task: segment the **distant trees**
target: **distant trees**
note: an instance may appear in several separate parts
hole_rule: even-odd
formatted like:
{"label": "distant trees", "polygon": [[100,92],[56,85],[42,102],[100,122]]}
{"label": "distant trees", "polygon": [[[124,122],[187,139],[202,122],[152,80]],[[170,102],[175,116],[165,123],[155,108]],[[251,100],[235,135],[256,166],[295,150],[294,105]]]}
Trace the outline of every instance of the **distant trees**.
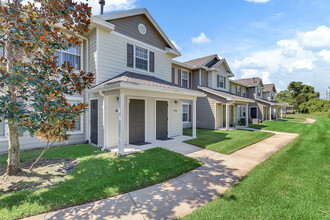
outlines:
{"label": "distant trees", "polygon": [[328,112],[330,109],[330,102],[325,100],[320,99],[320,93],[315,91],[315,88],[312,86],[304,84],[300,82],[293,81],[288,85],[287,90],[282,91],[277,94],[275,99],[279,102],[287,102],[292,105],[293,105],[296,111],[303,113],[324,112]]}

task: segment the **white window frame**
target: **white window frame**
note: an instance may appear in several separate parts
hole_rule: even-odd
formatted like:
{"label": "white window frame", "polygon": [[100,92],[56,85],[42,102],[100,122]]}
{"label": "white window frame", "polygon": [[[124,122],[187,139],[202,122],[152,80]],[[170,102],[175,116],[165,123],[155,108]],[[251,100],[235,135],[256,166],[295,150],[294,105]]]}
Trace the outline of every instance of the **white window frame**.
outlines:
{"label": "white window frame", "polygon": [[246,97],[246,88],[244,87],[242,87],[243,91],[242,92],[242,96],[245,97]]}
{"label": "white window frame", "polygon": [[[219,75],[219,84],[216,86],[219,88],[225,89],[225,77],[219,74],[217,74],[217,78]],[[223,87],[220,86],[222,81],[223,85]]]}
{"label": "white window frame", "polygon": [[[149,61],[149,56],[150,50],[145,47],[141,46],[137,44],[134,44],[133,59],[133,64],[134,70],[145,72],[149,72],[148,73],[150,72],[149,67],[150,66]],[[136,49],[137,47],[141,49],[147,50],[147,70],[136,67]],[[142,59],[144,58],[140,58],[138,59]]]}
{"label": "white window frame", "polygon": [[[189,88],[190,83],[189,85],[190,81],[189,83],[189,71],[185,70],[186,69],[181,69],[181,86],[183,86],[183,81],[186,80],[187,82],[187,87],[184,88]],[[187,74],[187,79],[184,79],[183,77],[183,73],[186,72]]]}
{"label": "white window frame", "polygon": [[[258,97],[262,97],[262,91],[260,87],[256,87],[256,96]],[[258,95],[259,92],[258,91],[260,90],[260,95]]]}
{"label": "white window frame", "polygon": [[[83,124],[84,120],[84,113],[83,113],[79,115],[80,119],[80,130],[72,131],[68,131],[68,134],[83,134],[84,130],[84,126],[83,128],[84,122]],[[70,102],[75,102],[83,104],[83,97],[66,97],[69,103]]]}
{"label": "white window frame", "polygon": [[64,53],[76,56],[80,56],[80,69],[76,69],[74,68],[75,71],[80,71],[84,69],[83,66],[84,65],[83,60],[84,53],[83,52],[84,48],[82,43],[80,46],[80,54],[73,53],[61,50],[58,50],[58,52]]}
{"label": "white window frame", "polygon": [[270,95],[271,100],[274,100],[274,94],[275,93],[271,92],[271,97]]}
{"label": "white window frame", "polygon": [[[190,123],[189,118],[189,105],[191,105],[187,103],[183,103],[182,106],[182,119],[183,123]],[[184,120],[183,114],[187,114],[187,121]],[[184,112],[183,109],[184,109],[183,106],[187,106],[187,110],[188,108],[187,112]]]}

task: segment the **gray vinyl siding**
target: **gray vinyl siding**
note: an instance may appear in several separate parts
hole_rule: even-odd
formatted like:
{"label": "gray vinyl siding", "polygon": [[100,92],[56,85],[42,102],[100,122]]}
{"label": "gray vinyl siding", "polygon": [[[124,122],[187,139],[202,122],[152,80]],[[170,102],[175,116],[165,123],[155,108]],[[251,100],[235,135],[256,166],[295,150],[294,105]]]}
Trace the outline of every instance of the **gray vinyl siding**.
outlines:
{"label": "gray vinyl siding", "polygon": [[197,98],[197,109],[196,107],[197,113],[197,121],[196,119],[197,128],[210,129],[215,129],[215,118],[216,110],[215,103],[224,103],[227,101],[226,100],[219,97],[211,94],[207,94],[207,97]]}
{"label": "gray vinyl siding", "polygon": [[[143,42],[161,49],[164,51],[165,47],[169,47],[158,33],[151,23],[146,19],[144,15],[139,15],[137,16],[136,16],[125,18],[114,20],[110,20],[109,22],[115,25],[115,31]],[[141,34],[138,29],[138,26],[140,23],[145,25],[147,31],[145,35]]]}
{"label": "gray vinyl siding", "polygon": [[201,82],[202,86],[208,87],[208,73],[204,70],[202,70],[201,73],[201,78],[202,84]]}
{"label": "gray vinyl siding", "polygon": [[254,101],[255,97],[255,87],[250,87],[252,88],[247,88],[247,98],[253,99]]}
{"label": "gray vinyl siding", "polygon": [[199,85],[199,71],[197,70],[193,71],[192,72],[192,89],[196,90],[198,85]]}
{"label": "gray vinyl siding", "polygon": [[97,57],[96,46],[96,31],[95,31],[91,33],[89,37],[89,71],[95,74],[96,74],[96,61]]}

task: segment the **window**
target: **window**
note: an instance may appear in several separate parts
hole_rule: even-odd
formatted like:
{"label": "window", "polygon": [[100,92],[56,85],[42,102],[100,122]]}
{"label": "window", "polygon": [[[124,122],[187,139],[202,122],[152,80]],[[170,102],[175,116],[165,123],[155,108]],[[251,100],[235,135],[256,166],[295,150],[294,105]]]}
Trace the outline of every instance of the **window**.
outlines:
{"label": "window", "polygon": [[135,68],[136,68],[148,71],[148,50],[139,47],[135,47]]}
{"label": "window", "polygon": [[189,86],[189,72],[185,70],[182,70],[181,75],[181,85],[186,88],[190,87]]}
{"label": "window", "polygon": [[244,98],[245,96],[246,98],[246,88],[243,88],[242,94]]}
{"label": "window", "polygon": [[5,127],[5,123],[3,119],[1,123],[0,121],[0,138],[2,138],[6,136]]}
{"label": "window", "polygon": [[259,88],[257,88],[257,96],[260,97],[261,97],[261,89]]}
{"label": "window", "polygon": [[243,106],[243,117],[247,116],[246,115],[246,108],[247,107]]}
{"label": "window", "polygon": [[218,80],[218,85],[216,85],[220,88],[225,88],[225,77],[218,75],[217,74]]}
{"label": "window", "polygon": [[183,104],[183,122],[189,122],[189,104]]}
{"label": "window", "polygon": [[240,95],[241,93],[241,87],[239,86],[237,86],[237,95]]}
{"label": "window", "polygon": [[271,100],[274,100],[274,93],[271,93]]}
{"label": "window", "polygon": [[242,118],[241,117],[241,106],[238,106],[237,111],[238,109],[238,119]]}
{"label": "window", "polygon": [[76,70],[81,70],[81,47],[79,46],[75,47],[72,47],[67,50],[64,50],[56,51],[55,54],[55,56],[59,57],[56,60],[58,66],[60,66],[66,61],[68,61],[72,67]]}
{"label": "window", "polygon": [[[75,128],[74,126],[73,132],[82,132],[83,130],[82,128],[83,116],[84,115],[80,114],[79,118],[76,119]],[[71,106],[80,104],[81,102],[82,104],[82,100],[69,100],[69,102],[71,105]]]}

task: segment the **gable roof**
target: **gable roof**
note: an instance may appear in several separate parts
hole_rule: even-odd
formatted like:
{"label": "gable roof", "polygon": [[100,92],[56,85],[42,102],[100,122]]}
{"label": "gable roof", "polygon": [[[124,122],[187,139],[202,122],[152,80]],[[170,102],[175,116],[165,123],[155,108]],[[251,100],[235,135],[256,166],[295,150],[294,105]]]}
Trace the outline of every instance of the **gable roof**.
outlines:
{"label": "gable roof", "polygon": [[272,84],[264,84],[264,86],[263,91],[266,92],[272,92],[272,91],[276,92],[276,89],[275,84],[271,83]]}
{"label": "gable roof", "polygon": [[248,87],[255,87],[259,85],[260,83],[263,86],[262,80],[258,77],[252,77],[254,78],[249,78],[243,79],[233,80],[233,82],[236,82],[247,86]]}
{"label": "gable roof", "polygon": [[195,90],[189,89],[167,81],[151,76],[150,76],[127,71],[123,73],[110,79],[103,82],[97,85],[93,86],[91,90],[101,90],[109,86],[114,85],[118,83],[124,83],[134,85],[141,85],[145,87],[160,89],[172,90],[172,92],[174,92],[188,94],[197,96],[202,97],[203,95],[202,93]]}
{"label": "gable roof", "polygon": [[216,57],[218,56],[216,54],[212,54],[214,55],[211,55],[195,59],[184,62],[182,63],[185,64],[195,67],[193,66],[202,66],[206,64],[208,64],[206,63]]}
{"label": "gable roof", "polygon": [[158,24],[154,19],[146,8],[142,8],[140,9],[136,9],[118,12],[108,13],[109,14],[96,15],[95,17],[99,18],[103,20],[109,21],[122,18],[131,17],[139,15],[145,15],[147,19],[148,19],[158,32],[163,39],[171,48],[168,48],[178,55],[182,55],[180,53],[166,35]]}

